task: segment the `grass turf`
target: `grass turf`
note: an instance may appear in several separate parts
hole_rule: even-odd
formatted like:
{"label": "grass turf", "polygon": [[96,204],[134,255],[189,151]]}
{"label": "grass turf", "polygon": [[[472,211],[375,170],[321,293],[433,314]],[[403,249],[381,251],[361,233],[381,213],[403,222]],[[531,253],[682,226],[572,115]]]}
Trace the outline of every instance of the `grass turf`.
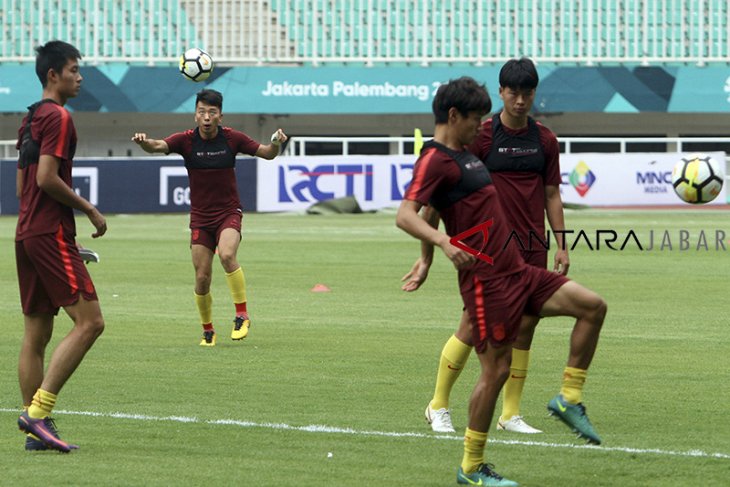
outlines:
{"label": "grass turf", "polygon": [[[5,333],[0,348],[0,435],[4,485],[304,485],[452,485],[461,456],[468,397],[479,370],[473,357],[451,395],[457,435],[442,437],[432,434],[421,414],[431,395],[439,352],[457,324],[461,310],[454,270],[439,251],[427,283],[415,294],[402,293],[399,280],[418,255],[418,243],[395,228],[392,213],[322,217],[285,214],[251,214],[244,217],[244,239],[238,255],[246,273],[252,328],[248,339],[233,343],[229,338],[233,309],[220,264],[213,263],[214,323],[220,335],[215,349],[199,347],[200,329],[192,296],[193,279],[186,215],[108,215],[109,234],[92,242],[89,222],[78,216],[79,242],[99,252],[102,263],[90,265],[107,324],[105,332],[60,395],[56,416],[63,438],[82,446],[70,455],[25,452],[15,422],[20,405],[16,369],[22,330],[13,252],[14,217],[0,218],[0,313]],[[725,418],[730,401],[727,312],[728,252],[714,250],[714,230],[728,230],[728,211],[568,211],[567,227],[584,230],[593,240],[596,229],[616,229],[621,239],[632,229],[645,243],[651,230],[657,235],[668,229],[673,250],[642,252],[632,243],[623,251],[591,250],[581,241],[571,253],[570,277],[604,295],[610,308],[584,395],[590,416],[605,445],[585,448],[562,424],[546,417],[545,404],[558,391],[572,321],[561,317],[543,320],[536,334],[522,409],[527,420],[546,434],[527,437],[492,430],[487,456],[500,473],[526,486],[725,485],[730,474],[730,424]],[[678,251],[679,231],[688,230],[693,249],[700,231],[706,231],[710,250]],[[70,328],[70,320],[61,311],[50,350]],[[309,292],[317,282],[331,287],[330,293]]]}

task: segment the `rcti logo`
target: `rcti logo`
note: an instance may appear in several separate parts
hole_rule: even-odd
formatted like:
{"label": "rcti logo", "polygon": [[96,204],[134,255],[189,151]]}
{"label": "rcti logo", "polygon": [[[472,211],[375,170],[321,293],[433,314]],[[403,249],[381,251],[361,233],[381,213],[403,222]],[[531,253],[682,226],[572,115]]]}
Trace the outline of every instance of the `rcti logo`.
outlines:
{"label": "rcti logo", "polygon": [[569,179],[570,183],[581,197],[585,196],[597,179],[586,163],[582,161],[580,161],[570,174]]}
{"label": "rcti logo", "polygon": [[299,202],[322,201],[342,196],[355,196],[356,186],[360,190],[364,201],[373,201],[373,166],[369,164],[339,164],[337,165],[318,165],[312,168],[304,165],[290,165],[279,167],[279,202]]}
{"label": "rcti logo", "polygon": [[412,163],[408,163],[404,164],[392,164],[390,169],[391,173],[391,200],[396,201],[402,200],[405,192],[410,184],[413,172],[414,164]]}

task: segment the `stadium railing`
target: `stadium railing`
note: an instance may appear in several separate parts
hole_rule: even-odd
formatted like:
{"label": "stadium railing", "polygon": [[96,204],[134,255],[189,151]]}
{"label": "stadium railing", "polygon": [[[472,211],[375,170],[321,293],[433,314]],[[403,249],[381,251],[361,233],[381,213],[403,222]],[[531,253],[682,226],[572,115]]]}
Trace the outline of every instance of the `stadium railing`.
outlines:
{"label": "stadium railing", "polygon": [[[576,144],[608,145],[606,152],[624,153],[631,152],[641,152],[640,148],[641,144],[652,144],[652,148],[645,151],[654,152],[657,144],[663,145],[666,152],[689,152],[690,150],[686,148],[687,144],[730,144],[730,137],[558,137],[562,153],[569,153],[586,152],[572,149]],[[390,147],[390,153],[400,155],[407,154],[406,145],[412,146],[415,138],[410,136],[402,137],[333,137],[295,136],[285,150],[288,154],[307,155],[307,145],[312,143],[341,144],[341,155],[351,155],[350,146],[355,143],[361,146],[365,144],[388,143]]]}
{"label": "stadium railing", "polygon": [[[605,152],[625,153],[632,152],[642,152],[640,148],[641,144],[652,144],[651,150],[647,148],[646,152],[656,152],[657,143],[662,145],[666,152],[700,152],[694,148],[687,148],[688,144],[696,145],[707,144],[730,144],[730,137],[558,137],[562,153],[577,153],[586,151],[572,149],[578,144],[589,144],[593,146],[607,144]],[[369,144],[388,144],[388,153],[394,155],[403,155],[411,153],[407,148],[412,148],[415,138],[411,136],[395,137],[345,137],[295,136],[287,146],[283,155],[309,155],[307,151],[307,145],[318,144],[327,144],[331,147],[339,148],[334,155],[350,155],[362,153],[351,151],[351,145],[356,144],[360,147]],[[17,158],[16,139],[0,140],[0,158],[8,159]]]}
{"label": "stadium railing", "polygon": [[496,63],[521,54],[542,62],[582,65],[607,64],[727,63],[730,58],[730,3],[725,0],[674,0],[670,1],[608,0],[512,2],[489,0],[145,0],[0,0],[2,35],[8,42],[0,43],[0,61],[32,62],[34,46],[58,37],[78,46],[88,63],[123,62],[174,63],[178,55],[193,45],[209,50],[217,62],[232,65],[258,64],[383,63],[433,64],[438,63]]}

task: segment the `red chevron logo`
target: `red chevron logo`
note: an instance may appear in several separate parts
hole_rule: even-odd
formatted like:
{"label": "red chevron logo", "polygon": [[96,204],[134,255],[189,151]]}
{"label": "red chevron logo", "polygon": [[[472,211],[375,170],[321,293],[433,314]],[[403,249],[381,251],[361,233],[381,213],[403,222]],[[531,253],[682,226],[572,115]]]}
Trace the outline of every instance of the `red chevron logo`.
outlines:
{"label": "red chevron logo", "polygon": [[[493,265],[493,258],[486,254],[482,253],[482,251],[486,246],[489,236],[489,229],[494,223],[493,219],[489,219],[489,220],[458,234],[458,235],[451,237],[450,242],[452,245],[462,250],[491,265]],[[482,244],[480,249],[476,250],[466,245],[461,241],[477,233],[481,233],[483,238]]]}

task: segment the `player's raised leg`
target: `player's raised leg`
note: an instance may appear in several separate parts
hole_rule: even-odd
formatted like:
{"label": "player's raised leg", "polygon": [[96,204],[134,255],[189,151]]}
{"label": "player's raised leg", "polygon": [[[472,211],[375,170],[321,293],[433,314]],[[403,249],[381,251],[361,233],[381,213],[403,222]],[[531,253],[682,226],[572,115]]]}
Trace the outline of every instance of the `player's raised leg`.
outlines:
{"label": "player's raised leg", "polygon": [[558,289],[543,305],[541,313],[545,316],[567,315],[575,317],[576,321],[571,336],[569,358],[563,374],[563,380],[560,393],[550,400],[547,407],[550,414],[556,416],[580,436],[591,443],[600,444],[602,440],[595,431],[586,413],[586,409],[582,402],[582,393],[588,369],[595,353],[601,329],[607,310],[607,304],[599,295],[571,280]]}

